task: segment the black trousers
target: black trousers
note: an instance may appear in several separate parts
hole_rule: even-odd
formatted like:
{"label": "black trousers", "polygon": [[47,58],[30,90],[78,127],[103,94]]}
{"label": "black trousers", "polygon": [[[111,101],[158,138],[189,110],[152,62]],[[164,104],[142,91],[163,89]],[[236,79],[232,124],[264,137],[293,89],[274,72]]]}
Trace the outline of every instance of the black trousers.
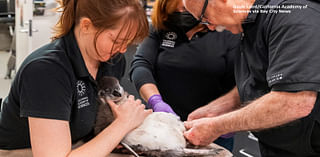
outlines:
{"label": "black trousers", "polygon": [[259,137],[259,144],[261,155],[263,157],[320,157],[320,125],[319,121],[314,119],[310,115],[310,117],[303,118],[282,126],[265,130],[258,132],[254,132],[255,136]]}

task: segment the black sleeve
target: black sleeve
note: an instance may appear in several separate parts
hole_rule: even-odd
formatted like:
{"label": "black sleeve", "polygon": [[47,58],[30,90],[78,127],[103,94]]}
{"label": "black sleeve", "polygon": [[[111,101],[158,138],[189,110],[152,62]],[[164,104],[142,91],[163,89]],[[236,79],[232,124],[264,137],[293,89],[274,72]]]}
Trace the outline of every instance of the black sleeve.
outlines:
{"label": "black sleeve", "polygon": [[151,83],[156,84],[156,82],[153,75],[156,62],[158,56],[158,52],[160,43],[159,38],[159,33],[156,31],[151,26],[150,30],[149,35],[139,46],[132,62],[130,72],[129,72],[131,80],[133,81],[138,92],[140,90],[141,86],[147,83]]}
{"label": "black sleeve", "polygon": [[69,75],[60,65],[53,63],[49,61],[41,60],[43,61],[34,61],[25,67],[21,73],[19,84],[20,114],[21,117],[32,117],[47,118],[52,119],[65,120],[69,121],[71,112],[73,90],[71,80]]}
{"label": "black sleeve", "polygon": [[269,66],[267,72],[267,79],[269,87],[276,91],[302,91],[306,90],[315,91],[320,91],[320,63],[319,65],[320,57],[320,33],[319,29],[320,23],[320,13],[311,8],[301,10],[297,9],[291,10],[291,14],[276,14],[272,15],[267,31],[269,33],[267,41],[269,42]]}
{"label": "black sleeve", "polygon": [[222,81],[223,85],[223,87],[227,90],[224,92],[227,92],[234,88],[236,84],[235,81],[235,76],[234,72],[235,66],[235,58],[237,53],[240,53],[240,36],[239,34],[235,35],[229,32],[227,32],[225,37],[224,39],[227,47],[227,51],[224,58],[225,58],[226,64],[226,71]]}

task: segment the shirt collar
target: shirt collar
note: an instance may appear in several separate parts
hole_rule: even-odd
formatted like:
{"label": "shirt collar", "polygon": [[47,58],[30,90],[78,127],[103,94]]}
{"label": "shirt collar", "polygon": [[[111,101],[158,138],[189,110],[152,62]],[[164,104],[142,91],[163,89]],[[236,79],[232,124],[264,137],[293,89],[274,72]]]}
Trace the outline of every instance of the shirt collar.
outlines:
{"label": "shirt collar", "polygon": [[90,75],[87,69],[83,58],[79,48],[78,45],[78,44],[74,35],[73,28],[67,35],[62,38],[63,41],[65,45],[66,49],[67,56],[68,56],[70,60],[76,75],[78,76],[76,77],[89,77]]}
{"label": "shirt collar", "polygon": [[[251,12],[249,13],[247,17],[244,21],[243,24],[251,23],[255,22],[256,18],[258,14],[259,13],[255,13],[252,11],[256,8],[251,8]],[[266,4],[268,0],[256,0],[253,5],[254,6],[264,5]]]}

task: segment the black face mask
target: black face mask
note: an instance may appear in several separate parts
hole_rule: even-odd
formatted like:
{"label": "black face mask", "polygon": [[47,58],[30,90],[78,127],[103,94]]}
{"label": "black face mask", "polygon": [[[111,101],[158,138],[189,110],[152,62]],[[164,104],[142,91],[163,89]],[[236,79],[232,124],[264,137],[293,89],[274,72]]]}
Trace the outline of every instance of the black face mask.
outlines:
{"label": "black face mask", "polygon": [[175,27],[176,29],[180,29],[184,31],[185,34],[187,32],[200,23],[197,19],[193,17],[193,15],[186,11],[184,12],[175,12],[171,14],[168,16],[168,20],[164,23],[170,28],[171,27]]}

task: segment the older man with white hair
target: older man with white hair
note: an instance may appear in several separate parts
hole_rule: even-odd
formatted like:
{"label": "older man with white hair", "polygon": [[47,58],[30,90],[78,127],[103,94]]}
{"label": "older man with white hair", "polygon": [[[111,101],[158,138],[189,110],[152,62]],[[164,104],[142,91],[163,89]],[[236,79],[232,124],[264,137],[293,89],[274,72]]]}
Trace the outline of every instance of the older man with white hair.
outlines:
{"label": "older man with white hair", "polygon": [[215,29],[219,31],[226,29],[234,33],[242,33],[241,52],[237,57],[236,68],[236,79],[238,92],[227,93],[230,97],[239,95],[242,103],[241,108],[220,116],[210,117],[213,106],[206,106],[195,111],[189,115],[189,121],[185,122],[185,127],[189,130],[183,135],[192,143],[198,145],[207,145],[221,135],[230,132],[251,130],[259,139],[261,153],[263,157],[311,157],[320,156],[320,98],[319,94],[320,90],[320,33],[319,29],[320,23],[320,1],[316,0],[183,0],[186,9],[211,30]]}

